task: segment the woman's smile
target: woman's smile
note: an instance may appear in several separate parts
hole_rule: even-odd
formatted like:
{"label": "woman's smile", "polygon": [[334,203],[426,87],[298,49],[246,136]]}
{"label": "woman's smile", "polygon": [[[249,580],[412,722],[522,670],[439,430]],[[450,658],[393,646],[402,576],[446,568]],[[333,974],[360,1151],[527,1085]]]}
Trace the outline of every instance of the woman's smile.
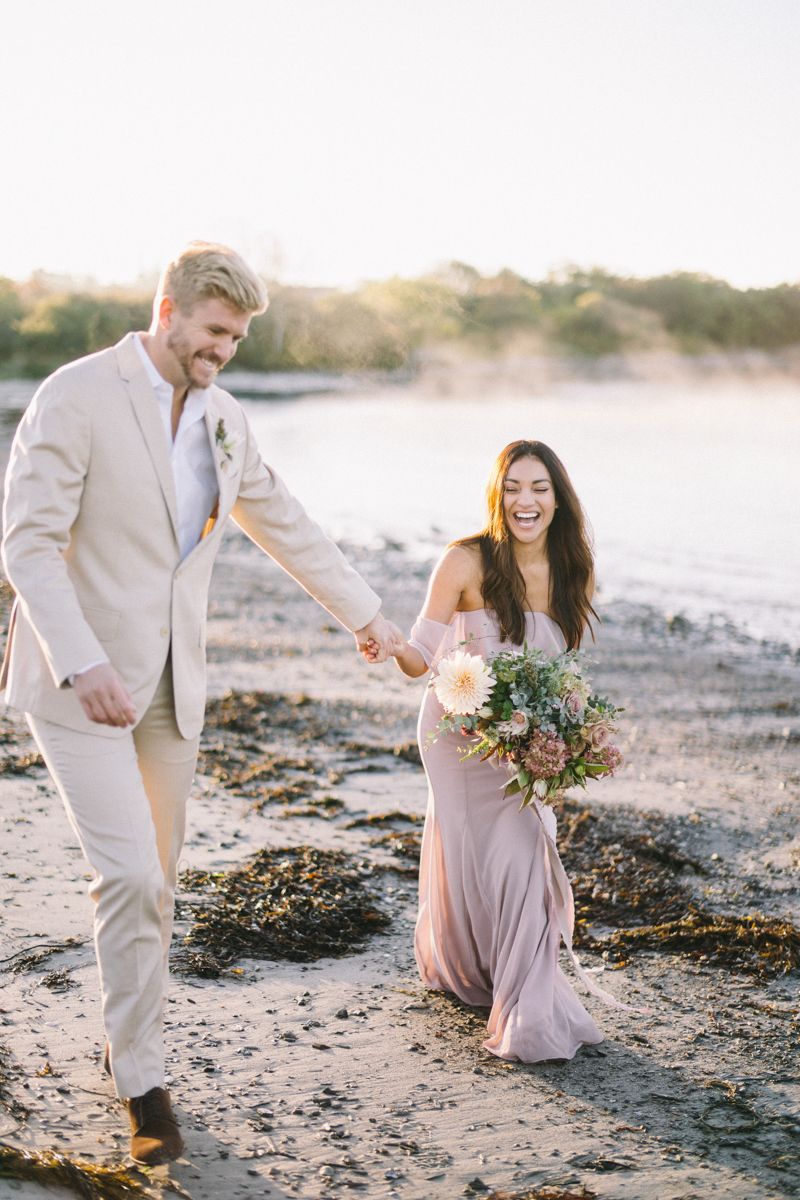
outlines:
{"label": "woman's smile", "polygon": [[522,530],[529,531],[535,527],[540,518],[540,513],[535,511],[517,511],[512,514],[513,520]]}

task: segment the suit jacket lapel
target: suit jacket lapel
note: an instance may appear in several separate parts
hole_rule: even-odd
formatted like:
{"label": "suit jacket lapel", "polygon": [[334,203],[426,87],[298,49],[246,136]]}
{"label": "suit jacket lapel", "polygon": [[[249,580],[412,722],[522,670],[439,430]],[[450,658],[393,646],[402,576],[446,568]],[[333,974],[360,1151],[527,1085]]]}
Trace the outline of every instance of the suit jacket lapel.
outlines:
{"label": "suit jacket lapel", "polygon": [[129,334],[117,345],[116,350],[121,376],[125,383],[138,422],[153,463],[166,503],[175,537],[178,542],[178,521],[177,504],[170,452],[156,398],[131,339],[137,335]]}
{"label": "suit jacket lapel", "polygon": [[217,446],[216,435],[217,428],[221,415],[212,398],[208,399],[205,410],[204,417],[213,457],[219,495],[218,508],[218,516],[224,509],[227,516],[226,504],[227,496],[228,475],[221,470],[222,455]]}

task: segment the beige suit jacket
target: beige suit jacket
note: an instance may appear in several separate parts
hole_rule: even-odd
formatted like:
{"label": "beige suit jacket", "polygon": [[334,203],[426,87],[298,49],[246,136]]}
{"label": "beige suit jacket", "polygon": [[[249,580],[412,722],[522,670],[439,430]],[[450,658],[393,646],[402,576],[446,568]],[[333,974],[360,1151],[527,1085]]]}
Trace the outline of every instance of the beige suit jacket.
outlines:
{"label": "beige suit jacket", "polygon": [[[3,562],[17,594],[0,682],[10,705],[71,729],[113,737],[125,731],[89,722],[66,679],[87,664],[107,656],[125,681],[140,717],[151,702],[171,645],[177,724],[184,738],[194,738],[202,728],[206,696],[205,659],[207,593],[214,561],[228,515],[351,632],[366,626],[377,613],[381,602],[262,459],[241,406],[221,388],[213,386],[204,417],[216,464],[219,489],[219,517],[212,531],[180,562],[176,500],[168,445],[154,393],[129,334],[117,346],[64,366],[42,384],[22,420],[14,441],[5,482]],[[230,461],[218,443],[217,431],[221,419],[230,451]]]}

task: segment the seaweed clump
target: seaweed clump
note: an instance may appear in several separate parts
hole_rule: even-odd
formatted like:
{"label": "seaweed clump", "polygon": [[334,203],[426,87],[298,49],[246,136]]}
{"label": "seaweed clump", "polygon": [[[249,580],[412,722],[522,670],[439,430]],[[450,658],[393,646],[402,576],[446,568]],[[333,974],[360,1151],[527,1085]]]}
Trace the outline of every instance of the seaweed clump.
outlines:
{"label": "seaweed clump", "polygon": [[689,895],[678,874],[688,869],[697,875],[706,873],[702,864],[684,855],[660,834],[660,818],[584,806],[574,801],[565,801],[559,810],[559,850],[572,886],[577,921],[576,944],[587,944],[579,928],[588,923],[624,928],[681,918],[686,914]]}
{"label": "seaweed clump", "polygon": [[800,931],[789,922],[758,913],[742,916],[730,916],[691,908],[682,918],[670,922],[629,930],[619,930],[602,941],[610,958],[624,959],[634,948],[678,952],[704,963],[746,973],[765,979],[785,974],[800,967]]}
{"label": "seaweed clump", "polygon": [[[579,1191],[544,1185],[528,1188],[522,1191],[512,1192],[501,1190],[493,1191],[486,1196],[484,1200],[591,1200],[598,1194],[589,1190],[582,1184]],[[477,1189],[473,1187],[469,1191],[474,1192],[483,1188]]]}
{"label": "seaweed clump", "polygon": [[[421,766],[417,746],[409,741],[395,745],[351,740],[353,723],[379,724],[383,735],[387,730],[387,715],[383,709],[340,701],[314,700],[304,694],[230,691],[208,703],[206,711],[206,731],[201,742],[198,771],[213,778],[225,791],[250,801],[250,812],[263,812],[267,805],[279,803],[302,806],[286,810],[284,816],[335,816],[335,798],[310,799],[316,791],[340,782],[344,774],[356,771],[382,771],[390,769],[393,759]],[[326,757],[324,762],[309,753],[309,745]],[[383,758],[383,763],[364,762],[372,758]]]}
{"label": "seaweed clump", "polygon": [[393,830],[392,826],[396,823],[404,823],[418,826],[424,824],[425,818],[418,814],[405,812],[401,810],[392,810],[383,813],[357,818],[347,823],[346,830],[362,827],[391,829],[392,831],[381,837],[371,839],[370,845],[383,848],[400,860],[403,865],[392,868],[400,874],[418,877],[421,855],[421,832],[416,829],[404,831]]}
{"label": "seaweed clump", "polygon": [[[84,942],[73,937],[67,937],[64,941],[47,943],[36,948],[25,948],[0,961],[0,969],[16,975],[33,972],[55,954],[83,946]],[[55,986],[49,982],[46,986]]]}
{"label": "seaweed clump", "polygon": [[38,752],[33,752],[28,754],[3,756],[0,760],[0,775],[7,776],[31,776],[39,769],[45,766],[44,760]]}
{"label": "seaweed clump", "polygon": [[25,726],[6,717],[1,717],[0,722],[0,746],[4,747],[4,751],[0,757],[0,776],[31,776],[40,768],[44,767],[44,761],[36,748],[31,749],[33,743],[29,732]]}
{"label": "seaweed clump", "polygon": [[[757,913],[746,915],[713,913],[698,906],[681,874],[688,871],[695,875],[705,875],[705,866],[684,854],[662,834],[662,819],[656,814],[633,814],[566,801],[560,811],[559,847],[573,890],[576,912],[575,946],[602,951],[607,959],[622,963],[637,949],[678,953],[700,962],[767,979],[800,968],[800,931],[789,922]],[[616,927],[612,933],[595,938],[586,927],[591,924]]]}
{"label": "seaweed clump", "polygon": [[183,871],[179,882],[184,893],[196,893],[198,900],[181,898],[181,907],[189,909],[195,921],[177,958],[177,968],[211,978],[241,957],[308,962],[324,957],[342,957],[362,950],[365,939],[390,924],[390,917],[376,906],[375,897],[366,889],[361,872],[348,854],[305,846],[258,851],[244,866],[227,872]]}
{"label": "seaweed clump", "polygon": [[11,1088],[11,1070],[21,1070],[20,1066],[13,1066],[11,1062],[11,1051],[4,1045],[0,1043],[0,1105],[17,1121],[24,1122],[30,1113],[30,1109],[15,1098]]}
{"label": "seaweed clump", "polygon": [[[45,1187],[56,1186],[68,1188],[84,1200],[148,1200],[151,1195],[126,1168],[119,1166],[112,1167],[75,1160],[49,1150],[35,1153],[0,1144],[0,1179],[32,1181]],[[187,1195],[173,1184],[168,1189],[182,1195]]]}
{"label": "seaweed clump", "polygon": [[231,733],[246,734],[252,736],[282,730],[297,736],[299,741],[327,740],[333,729],[342,724],[336,720],[335,705],[329,707],[322,702],[314,702],[306,694],[290,695],[257,691],[245,692],[228,691],[224,696],[209,701],[206,710],[206,726]]}
{"label": "seaweed clump", "polygon": [[[393,755],[401,760],[420,766],[421,760],[415,743],[404,741],[396,746],[352,742],[353,728],[356,722],[379,728],[382,737],[408,736],[406,717],[392,712],[386,705],[376,706],[367,703],[338,700],[314,699],[303,693],[289,694],[257,691],[247,692],[229,691],[221,697],[209,700],[206,710],[206,728],[218,730],[224,736],[235,735],[256,738],[280,734],[299,744],[324,745],[350,753],[383,754]],[[251,746],[247,749],[258,750],[258,746]]]}
{"label": "seaweed clump", "polygon": [[419,873],[421,856],[421,833],[415,829],[407,831],[396,831],[371,840],[371,845],[384,848],[395,857],[400,860],[401,865],[390,868],[403,875],[418,877]]}
{"label": "seaweed clump", "polygon": [[62,992],[79,986],[75,980],[71,977],[71,968],[67,967],[48,972],[41,980],[41,984],[51,990],[58,992]]}

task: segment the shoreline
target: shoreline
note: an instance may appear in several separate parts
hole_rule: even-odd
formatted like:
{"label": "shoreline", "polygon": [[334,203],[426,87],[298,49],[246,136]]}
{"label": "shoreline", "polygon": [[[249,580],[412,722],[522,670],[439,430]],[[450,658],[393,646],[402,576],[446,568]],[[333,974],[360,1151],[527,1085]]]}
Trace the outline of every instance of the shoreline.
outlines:
{"label": "shoreline", "polygon": [[[294,371],[254,371],[233,367],[217,377],[220,386],[242,400],[284,401],[313,395],[351,398],[396,390],[418,396],[465,398],[471,396],[539,395],[545,390],[584,383],[678,384],[689,387],[732,383],[753,384],[800,383],[800,345],[773,352],[750,349],[689,354],[668,350],[635,351],[595,356],[546,354],[506,355],[489,358],[474,357],[458,345],[444,345],[419,353],[414,364],[392,370],[336,371],[298,369]],[[0,378],[0,409],[24,409],[42,380]]]}
{"label": "shoreline", "polygon": [[[213,578],[208,630],[210,694],[265,692],[281,697],[260,754],[310,761],[315,770],[287,766],[254,804],[254,783],[232,788],[229,765],[258,759],[247,739],[212,721],[204,736],[204,770],[192,792],[182,867],[219,872],[239,867],[259,847],[310,846],[353,856],[391,925],[353,956],[302,963],[243,958],[216,978],[175,975],[168,1011],[167,1043],[173,1095],[187,1143],[185,1158],[141,1180],[154,1196],[169,1179],[195,1200],[337,1196],[361,1188],[370,1196],[422,1200],[551,1186],[621,1200],[721,1194],[740,1200],[794,1193],[800,1089],[791,1065],[800,1014],[799,972],[771,980],[724,970],[684,953],[635,950],[623,966],[583,948],[586,965],[605,967],[600,984],[647,1015],[611,1010],[571,982],[607,1039],[566,1063],[508,1064],[484,1054],[485,1014],[420,986],[412,956],[416,882],[392,847],[420,818],[428,795],[422,770],[392,751],[412,740],[423,682],[406,680],[392,665],[372,669],[354,654],[352,638],[242,535],[227,533]],[[611,604],[593,654],[595,687],[625,706],[626,771],[588,791],[589,809],[657,834],[703,870],[682,869],[680,883],[711,911],[800,919],[800,671],[795,658],[668,623],[655,611]],[[10,773],[30,749],[16,714],[7,713],[5,754],[13,761],[0,778],[4,814],[3,1041],[10,1054],[0,1136],[7,1145],[57,1149],[99,1163],[120,1161],[126,1149],[126,1120],[98,1066],[103,1039],[83,859],[45,772]],[[393,619],[408,629],[420,606],[428,567],[389,550],[352,553]],[[77,942],[14,974],[8,959],[73,937]],[[0,1180],[0,1196],[54,1195],[28,1183],[16,1190]],[[184,909],[175,949],[192,925]],[[13,1101],[31,1108],[26,1120],[14,1116]]]}

